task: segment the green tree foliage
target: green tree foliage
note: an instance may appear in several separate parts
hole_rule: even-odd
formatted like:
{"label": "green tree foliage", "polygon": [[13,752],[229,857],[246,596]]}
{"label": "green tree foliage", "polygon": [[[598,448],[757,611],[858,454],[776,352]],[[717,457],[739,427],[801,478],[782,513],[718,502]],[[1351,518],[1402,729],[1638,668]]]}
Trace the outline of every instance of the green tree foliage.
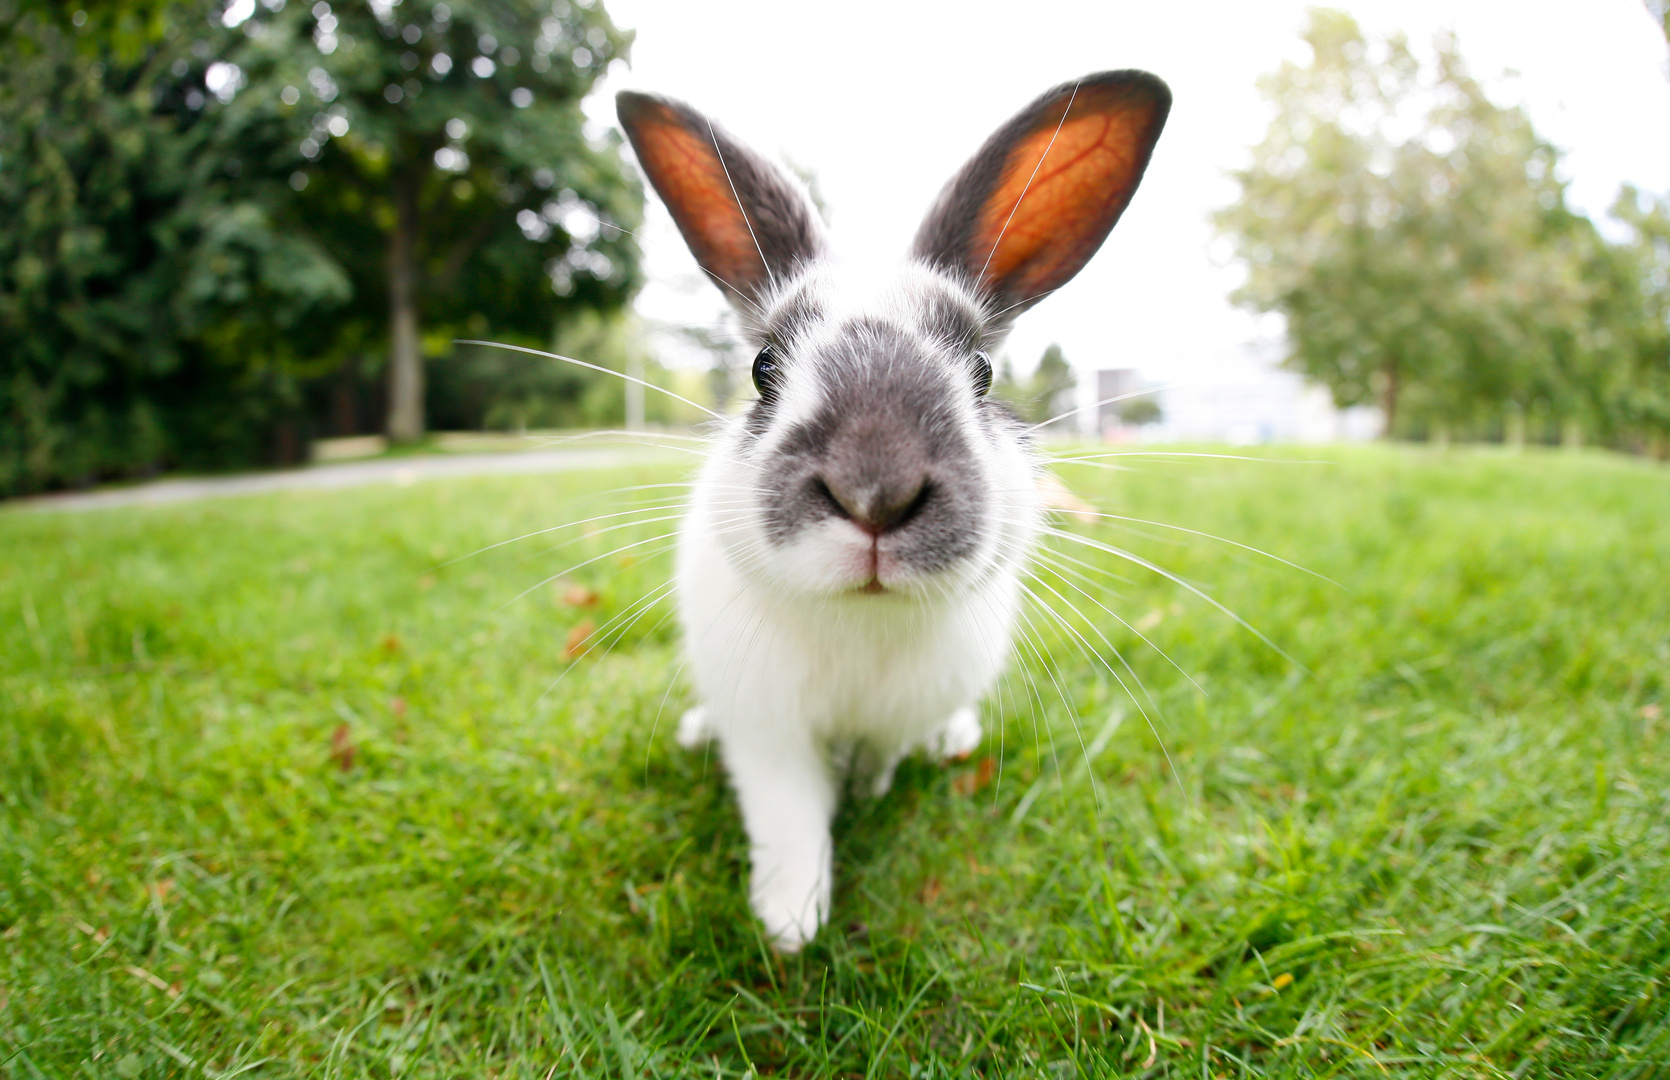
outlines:
{"label": "green tree foliage", "polygon": [[1649,197],[1626,185],[1612,208],[1612,214],[1629,232],[1626,240],[1608,249],[1604,270],[1610,275],[1612,288],[1607,292],[1615,311],[1607,322],[1607,345],[1616,352],[1618,361],[1604,387],[1603,404],[1625,432],[1645,434],[1661,457],[1670,451],[1670,197]]}
{"label": "green tree foliage", "polygon": [[1530,417],[1606,430],[1616,425],[1614,378],[1643,340],[1636,328],[1620,330],[1617,288],[1623,267],[1588,220],[1568,209],[1556,150],[1538,136],[1522,110],[1495,105],[1467,71],[1453,38],[1437,39],[1432,62],[1422,63],[1401,37],[1369,41],[1348,15],[1317,9],[1303,37],[1313,53],[1309,64],[1287,63],[1261,83],[1277,114],[1248,167],[1236,173],[1242,197],[1215,216],[1249,269],[1238,303],[1286,317],[1290,367],[1329,387],[1340,406],[1378,400],[1390,432],[1490,426],[1506,414],[1510,435]]}
{"label": "green tree foliage", "polygon": [[106,50],[125,62],[132,62],[147,48],[165,39],[169,23],[168,15],[177,0],[9,0],[8,4],[0,8],[0,47],[29,55],[41,46],[33,29],[26,29],[26,18],[37,25],[47,25],[73,37],[82,50],[91,54]]}
{"label": "green tree foliage", "polygon": [[[557,360],[484,346],[464,345],[434,370],[430,414],[441,428],[464,429],[520,430],[580,427],[619,427],[626,412],[629,383]],[[653,385],[671,390],[672,375],[652,358],[646,346],[644,331],[631,311],[611,312],[589,310],[563,321],[551,351],[620,372],[633,372]],[[665,394],[649,391],[643,396],[645,420],[662,424],[689,424],[704,417]]]}
{"label": "green tree foliage", "polygon": [[[339,319],[388,326],[389,434],[396,439],[414,439],[425,429],[424,353],[445,354],[454,335],[546,344],[555,323],[572,312],[623,305],[638,284],[636,247],[629,233],[641,211],[641,192],[624,170],[617,136],[588,138],[579,104],[613,58],[624,56],[630,37],[615,29],[600,5],[567,0],[426,0],[295,3],[243,0],[226,9],[245,41],[228,55],[245,83],[232,107],[250,113],[252,126],[275,125],[290,139],[298,226],[307,228],[343,264],[354,282],[355,303]],[[353,341],[373,340],[379,335],[362,325]]]}
{"label": "green tree foliage", "polygon": [[[1012,406],[1020,418],[1032,424],[1041,424],[1073,409],[1076,375],[1059,345],[1051,344],[1044,351],[1037,366],[1026,380],[1022,381],[1015,374],[1012,361],[1006,356],[1000,361],[990,393]],[[1068,429],[1074,428],[1075,418],[1069,417],[1053,428]]]}
{"label": "green tree foliage", "polygon": [[[612,137],[587,134],[578,103],[626,41],[595,2],[493,0],[315,3],[279,0],[109,0],[76,8],[0,0],[8,63],[0,72],[0,495],[177,465],[221,468],[296,457],[308,432],[364,430],[356,398],[369,374],[397,370],[398,434],[424,429],[423,353],[454,397],[436,406],[443,421],[508,418],[536,382],[543,393],[601,402],[598,373],[554,376],[550,363],[523,358],[491,367],[452,352],[456,336],[548,345],[561,326],[594,311],[619,330],[618,312],[638,283],[637,252],[629,236],[643,205]],[[545,409],[551,416],[590,417],[588,405]],[[632,351],[616,347],[597,360],[626,363]]]}
{"label": "green tree foliage", "polygon": [[[1027,418],[1033,423],[1039,424],[1060,416],[1073,408],[1076,375],[1066,360],[1059,345],[1051,344],[1046,348],[1032,377],[1030,389],[1031,408]],[[1067,417],[1062,425],[1071,429],[1076,418]]]}
{"label": "green tree foliage", "polygon": [[318,342],[319,314],[348,298],[350,285],[338,265],[307,237],[277,227],[260,183],[241,181],[236,135],[204,112],[207,62],[191,42],[175,39],[124,63],[112,52],[99,59],[75,47],[66,31],[28,14],[12,26],[33,42],[0,69],[0,431],[0,495],[170,462],[204,466],[263,457],[274,419],[295,403],[284,364]]}
{"label": "green tree foliage", "polygon": [[1121,422],[1127,426],[1138,427],[1158,423],[1163,419],[1163,410],[1155,394],[1146,394],[1119,403],[1118,412]]}

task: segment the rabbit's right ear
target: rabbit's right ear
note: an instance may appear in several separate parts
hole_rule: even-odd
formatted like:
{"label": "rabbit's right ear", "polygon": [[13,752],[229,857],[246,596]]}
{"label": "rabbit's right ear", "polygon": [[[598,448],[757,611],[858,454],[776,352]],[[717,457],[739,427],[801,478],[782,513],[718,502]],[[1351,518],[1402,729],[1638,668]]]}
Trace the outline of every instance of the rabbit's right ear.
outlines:
{"label": "rabbit's right ear", "polygon": [[799,267],[819,256],[824,248],[822,233],[805,198],[775,166],[743,146],[702,114],[680,102],[632,91],[617,94],[617,115],[649,180],[661,197],[699,264],[740,308],[756,304],[777,283],[795,275]]}

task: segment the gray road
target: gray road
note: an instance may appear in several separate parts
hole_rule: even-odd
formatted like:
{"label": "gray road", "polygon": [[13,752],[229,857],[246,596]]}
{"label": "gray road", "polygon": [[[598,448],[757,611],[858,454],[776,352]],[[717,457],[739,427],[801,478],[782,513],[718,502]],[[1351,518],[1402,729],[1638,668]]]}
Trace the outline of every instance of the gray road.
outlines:
{"label": "gray road", "polygon": [[334,489],[382,483],[406,485],[433,479],[491,475],[533,474],[603,468],[673,458],[667,451],[635,448],[588,448],[486,453],[464,453],[322,465],[301,469],[229,476],[163,480],[89,492],[56,493],[0,504],[0,510],[27,511],[76,511],[139,505],[158,505],[209,498],[298,490]]}

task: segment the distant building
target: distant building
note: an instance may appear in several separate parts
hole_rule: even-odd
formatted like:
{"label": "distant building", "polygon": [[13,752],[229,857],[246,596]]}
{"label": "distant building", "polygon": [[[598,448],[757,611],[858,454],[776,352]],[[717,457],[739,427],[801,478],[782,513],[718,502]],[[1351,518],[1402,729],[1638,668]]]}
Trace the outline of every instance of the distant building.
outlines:
{"label": "distant building", "polygon": [[[1336,409],[1328,391],[1278,367],[1279,349],[1266,343],[1172,367],[1168,370],[1102,369],[1092,381],[1096,389],[1095,425],[1083,435],[1118,441],[1173,442],[1224,442],[1242,445],[1278,442],[1312,443],[1371,440],[1380,432],[1379,410],[1371,407]],[[1120,422],[1120,403],[1106,399],[1126,396],[1148,385],[1159,385],[1157,396],[1162,415],[1158,423],[1133,428]]]}
{"label": "distant building", "polygon": [[1129,396],[1141,388],[1142,384],[1138,371],[1133,368],[1102,369],[1096,373],[1095,384],[1097,406],[1092,414],[1096,422],[1091,433],[1106,438],[1113,436],[1122,427],[1121,407]]}

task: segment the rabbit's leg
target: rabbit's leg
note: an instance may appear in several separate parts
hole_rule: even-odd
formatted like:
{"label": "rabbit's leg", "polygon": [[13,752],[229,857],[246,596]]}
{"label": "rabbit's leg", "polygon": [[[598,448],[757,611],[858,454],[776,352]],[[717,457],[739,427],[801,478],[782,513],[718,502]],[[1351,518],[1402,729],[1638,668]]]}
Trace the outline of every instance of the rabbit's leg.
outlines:
{"label": "rabbit's leg", "polygon": [[680,746],[686,749],[694,749],[708,742],[714,736],[708,721],[708,709],[703,706],[696,706],[686,711],[681,718],[677,730],[676,739]]}
{"label": "rabbit's leg", "polygon": [[726,764],[739,798],[751,852],[751,904],[778,948],[793,953],[813,937],[828,915],[832,883],[832,846],[829,828],[837,795],[827,765],[809,737],[784,736],[779,730],[774,738],[758,740],[737,737],[733,731],[724,739]]}
{"label": "rabbit's leg", "polygon": [[890,791],[897,767],[905,755],[905,749],[880,750],[868,743],[860,742],[854,754],[850,774],[850,779],[853,791],[870,798],[880,798]]}
{"label": "rabbit's leg", "polygon": [[980,743],[983,733],[976,709],[972,706],[965,706],[952,713],[945,723],[932,737],[929,744],[930,751],[941,759],[959,759],[972,753]]}

